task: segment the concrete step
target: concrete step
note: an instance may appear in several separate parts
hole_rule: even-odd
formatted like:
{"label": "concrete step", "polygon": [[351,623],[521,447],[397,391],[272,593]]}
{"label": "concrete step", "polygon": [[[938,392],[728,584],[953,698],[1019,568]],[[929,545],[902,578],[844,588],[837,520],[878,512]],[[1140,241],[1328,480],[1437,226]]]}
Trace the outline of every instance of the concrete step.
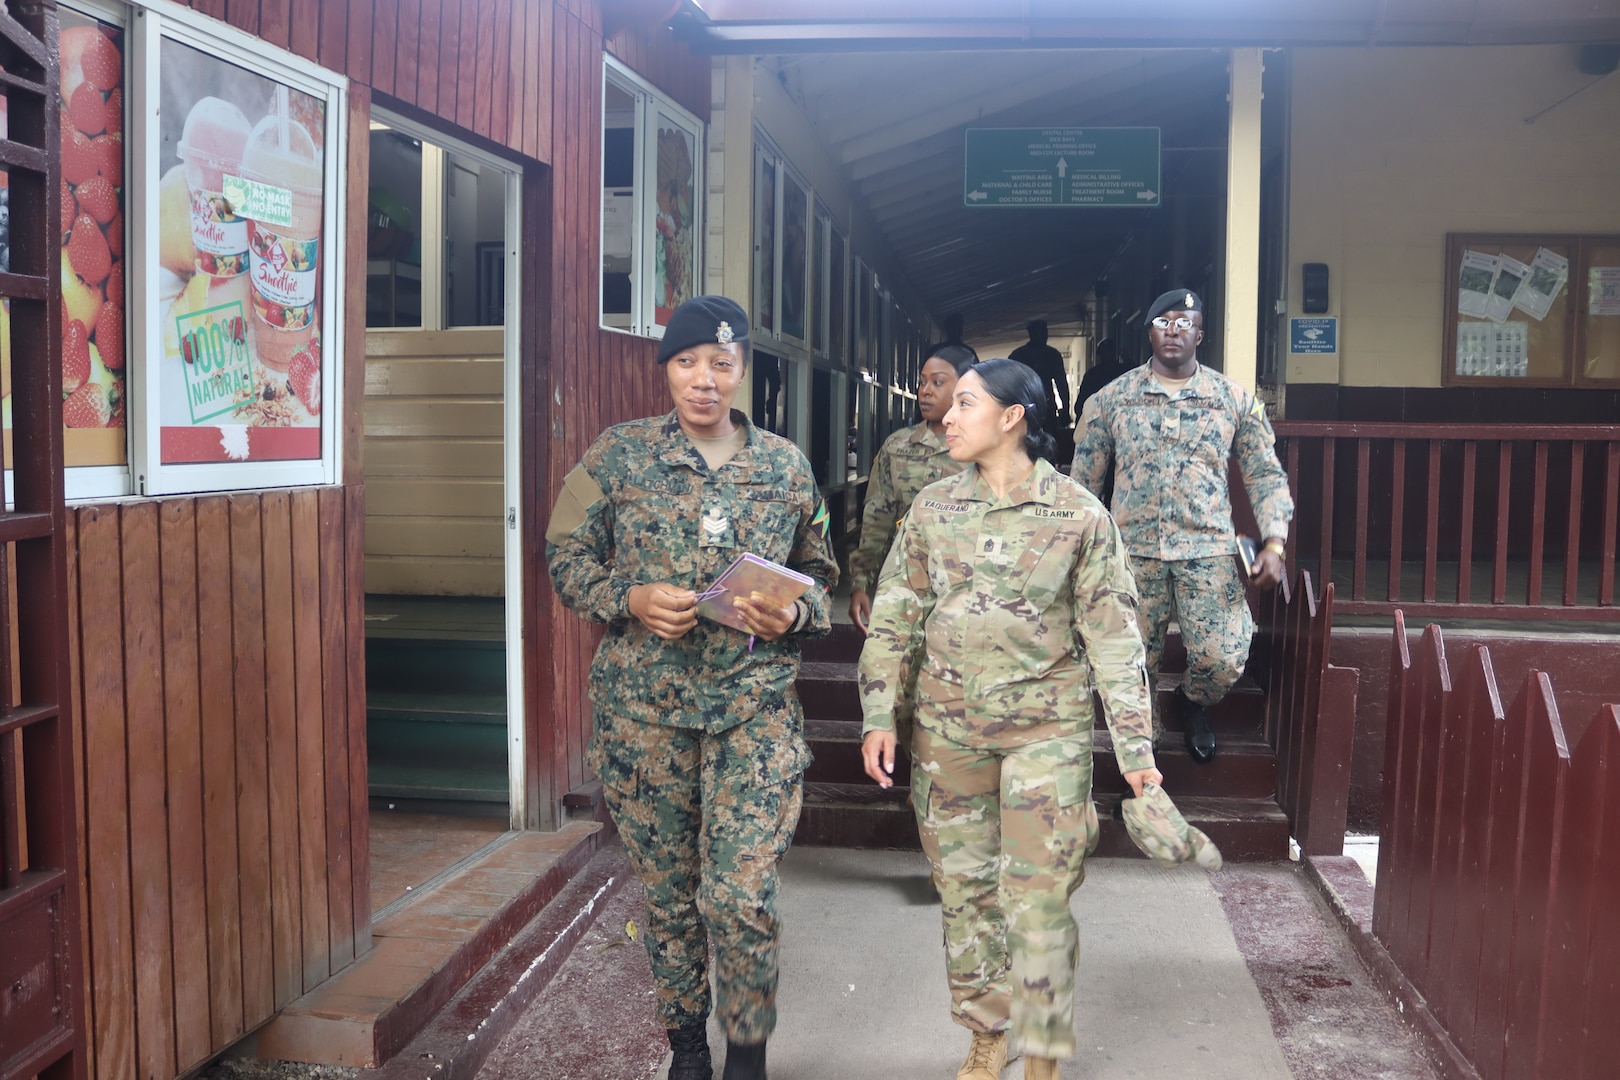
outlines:
{"label": "concrete step", "polygon": [[366,681],[369,692],[484,695],[504,699],[506,690],[505,645],[503,641],[475,640],[459,638],[385,637],[368,633],[366,644]]}
{"label": "concrete step", "polygon": [[[807,661],[802,664],[796,686],[806,718],[821,720],[853,720],[861,717],[856,664],[822,661]],[[1217,732],[1259,732],[1263,729],[1265,705],[1264,691],[1248,676],[1244,675],[1212,713],[1212,722]],[[1160,675],[1157,685],[1158,703],[1168,731],[1181,731],[1181,720],[1173,694],[1181,678],[1179,673],[1167,672]],[[1103,727],[1100,705],[1094,704],[1099,718],[1098,726]]]}
{"label": "concrete step", "polygon": [[[897,787],[884,790],[869,782],[863,785],[807,783],[804,807],[793,843],[801,845],[888,849],[917,849],[920,845],[907,789]],[[1189,822],[1209,834],[1228,861],[1279,861],[1288,859],[1289,824],[1283,811],[1270,798],[1230,798],[1186,795],[1176,798],[1176,805]],[[1099,856],[1143,857],[1121,825],[1111,819],[1120,795],[1100,792],[1096,798],[1101,826]]]}
{"label": "concrete step", "polygon": [[[1186,754],[1179,735],[1171,734],[1155,760],[1165,776],[1167,788],[1175,794],[1268,798],[1276,794],[1276,762],[1273,750],[1261,736],[1251,733],[1237,733],[1221,736],[1215,761],[1207,764],[1194,763]],[[858,721],[832,720],[806,720],[805,733],[815,759],[805,777],[811,783],[861,784],[871,782],[865,775],[860,752],[861,735]],[[1094,787],[1101,792],[1121,792],[1125,789],[1113,752],[1111,737],[1104,728],[1094,732]],[[909,785],[910,769],[909,754],[900,753],[893,779],[900,786]]]}

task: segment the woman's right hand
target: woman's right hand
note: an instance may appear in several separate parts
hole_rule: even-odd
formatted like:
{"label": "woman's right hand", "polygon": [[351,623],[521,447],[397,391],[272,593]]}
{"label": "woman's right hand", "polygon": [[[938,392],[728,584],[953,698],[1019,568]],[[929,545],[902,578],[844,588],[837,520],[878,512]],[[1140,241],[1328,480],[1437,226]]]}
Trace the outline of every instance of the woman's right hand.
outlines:
{"label": "woman's right hand", "polygon": [[893,786],[892,774],[894,769],[897,741],[895,733],[891,731],[871,731],[865,735],[862,745],[862,755],[866,774],[884,788],[889,788]]}
{"label": "woman's right hand", "polygon": [[661,638],[668,640],[678,639],[694,626],[697,618],[695,593],[664,583],[633,586],[627,596],[631,612],[645,627]]}
{"label": "woman's right hand", "polygon": [[864,590],[858,590],[851,593],[849,605],[849,614],[851,619],[864,635],[868,633],[871,610],[871,603],[869,595]]}

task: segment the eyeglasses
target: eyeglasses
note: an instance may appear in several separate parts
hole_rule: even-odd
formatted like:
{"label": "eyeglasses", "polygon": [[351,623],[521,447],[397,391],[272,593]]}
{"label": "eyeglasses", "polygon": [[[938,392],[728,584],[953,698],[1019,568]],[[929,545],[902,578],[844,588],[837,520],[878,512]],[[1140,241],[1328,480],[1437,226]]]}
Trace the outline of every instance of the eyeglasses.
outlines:
{"label": "eyeglasses", "polygon": [[1173,327],[1178,330],[1184,331],[1192,329],[1194,324],[1191,318],[1183,316],[1172,319],[1160,316],[1151,319],[1151,326],[1161,330],[1167,330]]}

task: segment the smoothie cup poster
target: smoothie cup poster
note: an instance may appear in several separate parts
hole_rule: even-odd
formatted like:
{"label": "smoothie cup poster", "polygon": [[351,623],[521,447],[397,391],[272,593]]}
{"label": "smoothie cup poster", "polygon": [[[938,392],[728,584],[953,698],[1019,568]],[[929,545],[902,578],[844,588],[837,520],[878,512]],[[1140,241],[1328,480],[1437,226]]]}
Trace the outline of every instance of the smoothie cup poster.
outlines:
{"label": "smoothie cup poster", "polygon": [[159,378],[161,461],[166,464],[317,459],[321,458],[322,372],[331,350],[321,337],[325,105],[314,97],[172,40],[163,41],[161,60],[162,82],[158,270],[163,347]]}
{"label": "smoothie cup poster", "polygon": [[654,255],[656,289],[655,318],[659,325],[667,325],[675,309],[691,297],[696,274],[695,255],[694,184],[695,136],[660,113],[657,133],[655,242]]}

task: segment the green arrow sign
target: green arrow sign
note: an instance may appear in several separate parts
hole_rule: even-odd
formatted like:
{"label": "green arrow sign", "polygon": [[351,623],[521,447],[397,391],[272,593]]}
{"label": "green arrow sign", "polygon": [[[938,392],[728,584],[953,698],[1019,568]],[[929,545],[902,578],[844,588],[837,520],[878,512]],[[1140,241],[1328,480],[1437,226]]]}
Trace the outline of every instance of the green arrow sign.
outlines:
{"label": "green arrow sign", "polygon": [[965,134],[964,205],[971,207],[1156,207],[1160,205],[1160,130],[1156,128],[1099,127],[1095,128],[967,128]]}

